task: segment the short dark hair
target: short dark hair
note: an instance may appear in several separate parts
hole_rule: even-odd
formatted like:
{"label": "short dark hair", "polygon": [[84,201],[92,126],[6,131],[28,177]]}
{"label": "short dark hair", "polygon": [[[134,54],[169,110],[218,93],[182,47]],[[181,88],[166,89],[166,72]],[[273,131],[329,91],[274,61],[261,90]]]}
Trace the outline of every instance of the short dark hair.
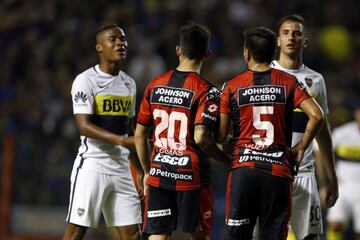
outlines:
{"label": "short dark hair", "polygon": [[284,22],[289,21],[297,22],[301,23],[305,28],[305,21],[303,17],[299,15],[295,14],[291,14],[293,15],[288,15],[283,17],[279,22],[277,28],[277,32],[278,36],[279,34],[280,29]]}
{"label": "short dark hair", "polygon": [[102,26],[96,31],[96,36],[95,34],[96,39],[96,43],[97,42],[99,35],[103,32],[110,29],[115,28],[120,28],[117,24],[113,23],[110,23],[106,24]]}
{"label": "short dark hair", "polygon": [[276,38],[275,33],[269,29],[265,27],[255,27],[244,32],[244,47],[248,49],[252,57],[256,62],[263,63],[270,63],[274,55],[275,50]]}
{"label": "short dark hair", "polygon": [[206,27],[199,24],[189,23],[189,24],[182,26],[179,31],[179,45],[183,48],[183,53],[186,57],[190,59],[201,60],[205,57],[210,47],[210,43],[211,33]]}

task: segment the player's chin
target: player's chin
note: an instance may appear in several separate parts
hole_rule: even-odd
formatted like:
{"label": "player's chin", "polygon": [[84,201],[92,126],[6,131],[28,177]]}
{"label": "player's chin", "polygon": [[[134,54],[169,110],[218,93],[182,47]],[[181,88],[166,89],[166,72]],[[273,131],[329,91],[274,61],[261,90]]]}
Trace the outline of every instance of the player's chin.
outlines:
{"label": "player's chin", "polygon": [[115,54],[117,55],[113,56],[113,61],[122,61],[126,59],[126,54]]}

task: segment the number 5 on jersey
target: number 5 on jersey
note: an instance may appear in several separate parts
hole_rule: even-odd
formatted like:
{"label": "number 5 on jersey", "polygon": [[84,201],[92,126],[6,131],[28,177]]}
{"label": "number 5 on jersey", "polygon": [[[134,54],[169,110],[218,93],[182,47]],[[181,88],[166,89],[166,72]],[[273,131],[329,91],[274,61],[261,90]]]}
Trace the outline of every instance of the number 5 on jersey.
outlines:
{"label": "number 5 on jersey", "polygon": [[262,137],[258,134],[254,134],[253,133],[252,138],[255,144],[263,146],[268,146],[272,144],[274,140],[274,125],[269,121],[262,121],[261,119],[261,115],[265,115],[273,114],[273,106],[254,106],[253,109],[253,126],[258,130],[265,130],[266,132],[266,137]]}

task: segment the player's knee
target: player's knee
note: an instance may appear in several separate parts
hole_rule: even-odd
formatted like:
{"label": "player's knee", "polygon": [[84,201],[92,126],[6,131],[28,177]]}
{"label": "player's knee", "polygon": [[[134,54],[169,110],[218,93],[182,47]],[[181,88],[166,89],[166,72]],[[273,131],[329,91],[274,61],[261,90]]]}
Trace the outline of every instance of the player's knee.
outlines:
{"label": "player's knee", "polygon": [[76,225],[69,223],[66,228],[65,233],[63,237],[63,240],[79,240],[83,239],[84,236],[88,228],[83,226]]}
{"label": "player's knee", "polygon": [[191,240],[207,240],[210,238],[206,236],[206,235],[201,232],[195,232],[190,234]]}
{"label": "player's knee", "polygon": [[340,222],[330,222],[328,223],[328,227],[331,231],[338,232],[342,232],[344,227],[342,223]]}
{"label": "player's knee", "polygon": [[129,225],[131,226],[118,227],[118,230],[122,239],[135,240],[140,240],[140,234],[139,227],[136,225]]}

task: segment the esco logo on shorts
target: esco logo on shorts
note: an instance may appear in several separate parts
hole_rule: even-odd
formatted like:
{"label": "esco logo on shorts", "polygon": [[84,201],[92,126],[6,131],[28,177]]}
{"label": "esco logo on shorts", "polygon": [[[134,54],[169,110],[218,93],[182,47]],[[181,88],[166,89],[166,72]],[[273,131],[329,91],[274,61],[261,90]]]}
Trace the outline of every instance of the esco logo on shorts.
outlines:
{"label": "esco logo on shorts", "polygon": [[84,214],[85,210],[86,209],[80,208],[78,208],[77,211],[78,215],[81,216]]}

